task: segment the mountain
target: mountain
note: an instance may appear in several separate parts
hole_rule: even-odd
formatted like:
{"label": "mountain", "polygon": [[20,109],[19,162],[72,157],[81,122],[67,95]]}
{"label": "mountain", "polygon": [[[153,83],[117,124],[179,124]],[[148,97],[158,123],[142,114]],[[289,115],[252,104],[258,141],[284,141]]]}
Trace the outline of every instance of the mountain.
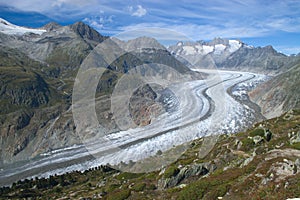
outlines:
{"label": "mountain", "polygon": [[[79,68],[83,62],[88,63],[96,63],[101,67],[107,68],[99,81],[96,93],[96,109],[99,122],[107,129],[113,132],[119,130],[111,116],[110,96],[119,78],[137,66],[145,64],[152,64],[155,68],[160,64],[167,65],[181,73],[192,74],[191,70],[181,63],[153,38],[139,38],[126,42],[121,41],[115,42],[111,40],[107,42],[114,51],[98,52],[97,46],[108,39],[89,26],[81,22],[66,26],[62,26],[54,22],[49,23],[38,29],[21,27],[10,23],[5,20],[1,19],[0,26],[0,113],[0,165],[3,164],[32,158],[44,152],[81,143],[76,133],[76,127],[73,120],[71,105],[74,81]],[[114,52],[120,52],[124,53],[111,63],[106,63],[102,55],[113,56]],[[135,101],[132,105],[138,105],[138,108],[132,107],[133,113],[137,113],[141,110],[147,110],[147,106]],[[145,87],[142,91],[135,94],[142,96],[153,92],[151,87]],[[150,113],[143,115],[137,115],[137,121],[148,122]],[[155,98],[151,98],[148,102],[149,107],[160,103]],[[143,46],[142,50],[137,50],[139,45]],[[136,50],[126,52],[127,48]],[[89,59],[85,58],[90,55]]]}
{"label": "mountain", "polygon": [[[44,178],[27,179],[13,183],[11,187],[0,187],[0,196],[9,199],[38,198],[47,199],[90,199],[95,198],[112,200],[119,199],[176,199],[185,200],[208,199],[251,199],[275,199],[284,200],[299,197],[300,193],[299,185],[300,173],[300,133],[296,126],[300,121],[300,110],[293,110],[279,117],[256,124],[250,129],[244,132],[229,135],[225,134],[219,136],[215,145],[208,154],[203,156],[201,152],[205,151],[206,145],[215,138],[205,137],[189,142],[189,147],[179,159],[173,163],[154,172],[142,173],[132,173],[119,171],[107,166],[100,166],[82,172],[77,171],[61,175],[56,175]],[[163,154],[158,152],[156,156],[153,156],[152,160],[165,159]],[[132,168],[139,163],[132,162],[124,165]]]}
{"label": "mountain", "polygon": [[[13,162],[19,160],[29,159],[37,155],[50,149],[68,146],[80,142],[75,133],[75,126],[72,117],[72,113],[70,109],[72,96],[73,83],[80,65],[85,58],[100,42],[105,40],[107,37],[101,35],[90,27],[80,22],[74,24],[69,26],[62,26],[56,23],[50,23],[39,29],[25,28],[14,25],[1,19],[0,40],[1,47],[0,52],[0,74],[1,78],[0,97],[0,142],[1,146],[0,159],[0,163]],[[110,109],[103,105],[99,112],[100,120],[105,119],[104,115]]]}
{"label": "mountain", "polygon": [[295,108],[300,108],[299,93],[300,95],[300,86],[299,88],[300,82],[299,78],[300,76],[300,57],[298,60],[292,67],[289,67],[289,70],[279,75],[274,77],[267,82],[259,86],[254,90],[250,94],[251,100],[258,104],[262,108],[262,113],[268,118],[277,117],[283,113]]}
{"label": "mountain", "polygon": [[267,46],[262,48],[261,47],[253,48],[241,48],[234,52],[229,56],[227,58],[223,63],[219,63],[218,67],[228,69],[232,69],[240,70],[251,71],[270,74],[277,74],[287,70],[286,68],[289,62],[292,62],[293,58],[277,52],[272,46]]}
{"label": "mountain", "polygon": [[119,40],[114,38],[114,41],[123,49],[129,52],[142,60],[146,63],[154,63],[163,64],[169,66],[170,66],[175,69],[179,72],[182,73],[186,73],[190,72],[190,69],[171,55],[166,48],[153,38],[145,37],[138,37],[140,38],[133,39],[126,42],[123,42]]}
{"label": "mountain", "polygon": [[209,42],[200,41],[196,42],[179,42],[175,45],[168,47],[168,50],[177,57],[187,61],[193,66],[203,68],[209,68],[216,67],[217,63],[224,61],[228,56],[239,49],[245,45],[241,41],[235,40],[228,40],[219,38],[215,38],[215,39]]}
{"label": "mountain", "polygon": [[260,47],[256,47],[250,46],[238,40],[232,40],[216,38],[209,42],[205,42],[201,41],[197,42],[180,42],[175,45],[169,47],[168,50],[173,54],[179,59],[189,63],[191,67],[196,68],[212,68],[236,70],[257,72],[261,73],[272,74],[276,74],[288,70],[285,68],[295,61],[294,57],[290,57],[276,51],[272,46]]}

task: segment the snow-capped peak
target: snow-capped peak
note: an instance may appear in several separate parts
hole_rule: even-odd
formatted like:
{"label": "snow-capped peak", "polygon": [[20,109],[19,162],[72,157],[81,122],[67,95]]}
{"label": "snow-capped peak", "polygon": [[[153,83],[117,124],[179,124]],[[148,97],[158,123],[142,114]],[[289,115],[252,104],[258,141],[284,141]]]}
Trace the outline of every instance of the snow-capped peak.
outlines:
{"label": "snow-capped peak", "polygon": [[208,54],[210,54],[221,55],[225,53],[227,55],[231,54],[236,51],[244,45],[241,41],[237,40],[217,38],[215,38],[215,39],[209,42],[199,41],[201,42],[179,42],[175,45],[172,46],[168,48],[170,51],[177,55],[184,56],[204,56]]}
{"label": "snow-capped peak", "polygon": [[46,30],[40,29],[36,29],[23,27],[15,25],[1,18],[0,19],[0,32],[5,33],[3,34],[16,35],[22,35],[26,33],[33,33],[41,35],[42,33],[46,32]]}
{"label": "snow-capped peak", "polygon": [[191,41],[179,42],[175,44],[168,47],[168,51],[172,53],[176,57],[181,60],[185,63],[188,62],[191,66],[195,67],[206,68],[211,68],[216,67],[216,64],[224,62],[226,59],[234,53],[245,47],[245,44],[239,40],[218,38],[216,38],[210,41],[202,41],[204,40],[193,42]]}
{"label": "snow-capped peak", "polygon": [[229,52],[232,52],[230,53],[234,52],[239,49],[242,45],[242,43],[240,41],[236,40],[229,40],[229,49],[228,47]]}

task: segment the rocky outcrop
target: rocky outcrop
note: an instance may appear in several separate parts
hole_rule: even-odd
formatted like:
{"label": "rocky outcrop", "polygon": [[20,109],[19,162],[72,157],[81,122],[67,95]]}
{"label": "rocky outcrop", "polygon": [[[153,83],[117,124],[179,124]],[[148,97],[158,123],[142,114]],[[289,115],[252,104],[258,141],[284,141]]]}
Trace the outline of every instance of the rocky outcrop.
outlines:
{"label": "rocky outcrop", "polygon": [[[185,166],[180,169],[174,170],[173,174],[168,174],[167,177],[165,176],[158,180],[158,188],[160,189],[164,189],[174,187],[178,185],[183,181],[193,176],[202,176],[208,174],[208,173],[213,171],[212,164],[208,163],[203,163],[201,164],[196,164]],[[166,170],[170,170],[170,168],[168,169],[164,169]],[[166,171],[164,171],[164,174],[166,174]]]}
{"label": "rocky outcrop", "polygon": [[137,89],[130,98],[129,111],[136,125],[143,126],[150,124],[152,120],[160,114],[161,114],[162,110],[163,109],[161,104],[157,101],[157,95],[153,90],[148,84],[147,84],[142,87]]}

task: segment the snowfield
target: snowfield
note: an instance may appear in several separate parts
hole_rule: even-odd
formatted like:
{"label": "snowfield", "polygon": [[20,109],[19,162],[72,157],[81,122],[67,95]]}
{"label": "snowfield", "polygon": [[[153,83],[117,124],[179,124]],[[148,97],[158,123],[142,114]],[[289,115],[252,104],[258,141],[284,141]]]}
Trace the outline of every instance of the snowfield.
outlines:
{"label": "snowfield", "polygon": [[5,33],[3,34],[14,35],[22,35],[26,33],[33,33],[41,35],[42,33],[46,32],[46,30],[40,29],[34,29],[30,28],[22,27],[12,24],[9,22],[1,18],[0,19],[0,32]]}
{"label": "snowfield", "polygon": [[[204,136],[226,133],[233,133],[242,130],[255,120],[254,114],[255,110],[237,101],[234,97],[244,95],[248,89],[253,87],[267,78],[265,76],[246,72],[218,71],[212,70],[199,70],[209,74],[208,80],[200,80],[178,83],[169,87],[177,98],[168,98],[168,104],[176,106],[171,112],[167,112],[160,116],[149,125],[115,133],[96,139],[93,142],[57,150],[41,155],[41,157],[29,163],[23,165],[5,168],[0,173],[0,185],[8,184],[5,180],[23,177],[40,176],[44,177],[53,174],[61,174],[69,171],[78,170],[83,170],[103,164],[118,164],[121,162],[138,161],[155,155],[158,150],[166,151],[176,146]],[[228,94],[228,89],[234,85],[238,90],[234,90],[232,94]]]}

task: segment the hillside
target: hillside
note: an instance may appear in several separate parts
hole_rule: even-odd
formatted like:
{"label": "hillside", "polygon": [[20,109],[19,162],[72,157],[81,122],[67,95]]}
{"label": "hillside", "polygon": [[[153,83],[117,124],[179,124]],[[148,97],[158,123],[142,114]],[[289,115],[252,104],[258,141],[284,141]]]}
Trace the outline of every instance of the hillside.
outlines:
{"label": "hillside", "polygon": [[[1,197],[13,199],[33,197],[39,199],[83,199],[101,198],[106,199],[186,199],[190,200],[195,199],[274,199],[278,200],[296,197],[300,197],[300,188],[299,184],[300,176],[300,131],[299,127],[300,119],[300,114],[299,110],[290,111],[279,117],[256,124],[253,128],[241,133],[228,135],[220,135],[217,139],[217,143],[208,154],[202,154],[208,142],[215,139],[212,137],[203,138],[190,142],[187,151],[175,162],[159,171],[140,174],[136,174],[118,171],[106,166],[97,167],[83,172],[74,172],[58,176],[52,176],[47,179],[35,179],[19,181],[10,187],[0,188]],[[156,157],[164,156],[158,153]]]}
{"label": "hillside", "polygon": [[251,100],[258,104],[262,108],[262,113],[268,118],[276,117],[280,115],[284,112],[286,112],[293,108],[300,108],[299,93],[300,95],[300,87],[299,89],[300,82],[299,78],[300,74],[300,63],[298,59],[297,64],[293,65],[288,71],[276,76],[267,82],[261,85],[250,93]]}

